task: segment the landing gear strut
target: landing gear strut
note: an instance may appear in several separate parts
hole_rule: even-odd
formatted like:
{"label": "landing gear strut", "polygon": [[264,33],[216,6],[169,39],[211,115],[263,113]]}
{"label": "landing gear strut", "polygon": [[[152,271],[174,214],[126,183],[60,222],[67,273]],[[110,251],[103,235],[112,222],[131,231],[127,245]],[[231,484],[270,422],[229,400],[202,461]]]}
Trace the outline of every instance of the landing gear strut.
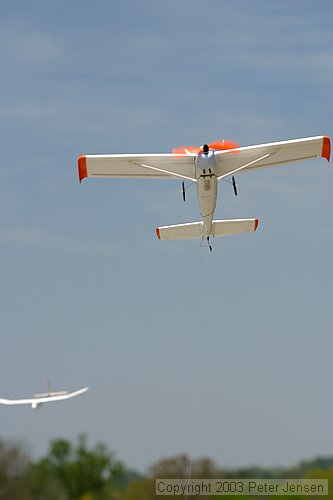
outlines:
{"label": "landing gear strut", "polygon": [[235,196],[237,196],[238,192],[237,190],[237,186],[234,176],[232,176],[232,182]]}
{"label": "landing gear strut", "polygon": [[202,237],[201,243],[200,246],[203,247],[208,247],[211,253],[213,250],[212,246],[210,242],[210,238],[209,236],[207,237]]}

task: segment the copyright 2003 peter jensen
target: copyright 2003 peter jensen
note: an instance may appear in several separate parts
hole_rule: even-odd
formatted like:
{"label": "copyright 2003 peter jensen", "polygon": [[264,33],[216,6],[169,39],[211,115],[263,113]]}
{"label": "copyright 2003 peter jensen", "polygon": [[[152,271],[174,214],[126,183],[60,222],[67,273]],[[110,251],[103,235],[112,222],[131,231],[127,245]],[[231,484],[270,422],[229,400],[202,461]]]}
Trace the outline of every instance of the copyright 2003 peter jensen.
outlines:
{"label": "copyright 2003 peter jensen", "polygon": [[323,496],[328,495],[328,479],[292,479],[268,479],[264,480],[258,479],[234,479],[230,480],[222,479],[156,479],[156,495],[169,495],[173,496],[188,495],[193,495],[197,496],[204,495],[267,495],[265,496],[283,495],[287,496],[292,495],[313,495]]}

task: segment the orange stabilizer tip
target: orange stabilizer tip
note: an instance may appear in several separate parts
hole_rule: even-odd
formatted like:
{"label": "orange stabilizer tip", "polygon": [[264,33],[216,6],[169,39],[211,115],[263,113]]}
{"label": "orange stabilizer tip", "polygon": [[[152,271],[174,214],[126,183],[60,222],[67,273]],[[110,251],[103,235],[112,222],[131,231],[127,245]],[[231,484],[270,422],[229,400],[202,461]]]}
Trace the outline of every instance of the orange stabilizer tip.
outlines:
{"label": "orange stabilizer tip", "polygon": [[78,167],[79,179],[80,183],[81,183],[83,179],[87,177],[87,169],[86,160],[86,156],[80,156],[78,159]]}
{"label": "orange stabilizer tip", "polygon": [[329,162],[330,160],[330,156],[331,150],[330,139],[328,136],[324,136],[323,141],[322,153],[322,157],[326,158]]}
{"label": "orange stabilizer tip", "polygon": [[259,223],[259,220],[257,219],[255,219],[255,224],[254,231],[256,231]]}
{"label": "orange stabilizer tip", "polygon": [[156,229],[156,234],[159,240],[160,240],[160,231],[158,226]]}

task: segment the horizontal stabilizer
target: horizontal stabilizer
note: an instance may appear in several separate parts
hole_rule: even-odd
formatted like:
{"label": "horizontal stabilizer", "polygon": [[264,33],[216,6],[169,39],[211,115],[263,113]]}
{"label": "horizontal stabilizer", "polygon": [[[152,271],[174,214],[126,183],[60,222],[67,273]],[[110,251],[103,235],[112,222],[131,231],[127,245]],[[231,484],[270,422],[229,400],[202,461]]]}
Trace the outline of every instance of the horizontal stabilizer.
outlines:
{"label": "horizontal stabilizer", "polygon": [[[157,237],[161,240],[172,240],[195,239],[203,239],[203,221],[197,222],[159,227],[156,230]],[[258,225],[258,219],[254,218],[250,219],[216,220],[212,222],[212,232],[210,236],[216,237],[227,236],[247,232],[252,232],[256,230]]]}
{"label": "horizontal stabilizer", "polygon": [[159,227],[156,228],[156,232],[158,239],[163,240],[172,240],[195,239],[201,239],[202,237],[203,221],[183,224]]}
{"label": "horizontal stabilizer", "polygon": [[227,236],[247,232],[253,232],[257,230],[258,224],[258,219],[253,218],[251,219],[244,219],[222,220],[217,220],[213,221],[213,237]]}

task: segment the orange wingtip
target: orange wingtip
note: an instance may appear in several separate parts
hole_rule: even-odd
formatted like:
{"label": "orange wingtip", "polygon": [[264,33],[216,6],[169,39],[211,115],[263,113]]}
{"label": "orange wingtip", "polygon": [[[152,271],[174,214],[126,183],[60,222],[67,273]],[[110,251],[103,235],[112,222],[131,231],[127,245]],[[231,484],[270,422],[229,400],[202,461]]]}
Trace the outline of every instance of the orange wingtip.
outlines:
{"label": "orange wingtip", "polygon": [[256,231],[259,223],[259,220],[257,219],[255,219],[255,224],[254,231]]}
{"label": "orange wingtip", "polygon": [[159,240],[160,240],[160,231],[158,226],[156,229],[156,234]]}
{"label": "orange wingtip", "polygon": [[326,158],[329,162],[330,160],[330,156],[331,150],[330,139],[328,136],[324,136],[323,141],[322,153],[322,157]]}
{"label": "orange wingtip", "polygon": [[80,156],[78,159],[78,167],[79,179],[80,183],[81,183],[83,179],[87,177],[87,169],[86,160],[86,156]]}

